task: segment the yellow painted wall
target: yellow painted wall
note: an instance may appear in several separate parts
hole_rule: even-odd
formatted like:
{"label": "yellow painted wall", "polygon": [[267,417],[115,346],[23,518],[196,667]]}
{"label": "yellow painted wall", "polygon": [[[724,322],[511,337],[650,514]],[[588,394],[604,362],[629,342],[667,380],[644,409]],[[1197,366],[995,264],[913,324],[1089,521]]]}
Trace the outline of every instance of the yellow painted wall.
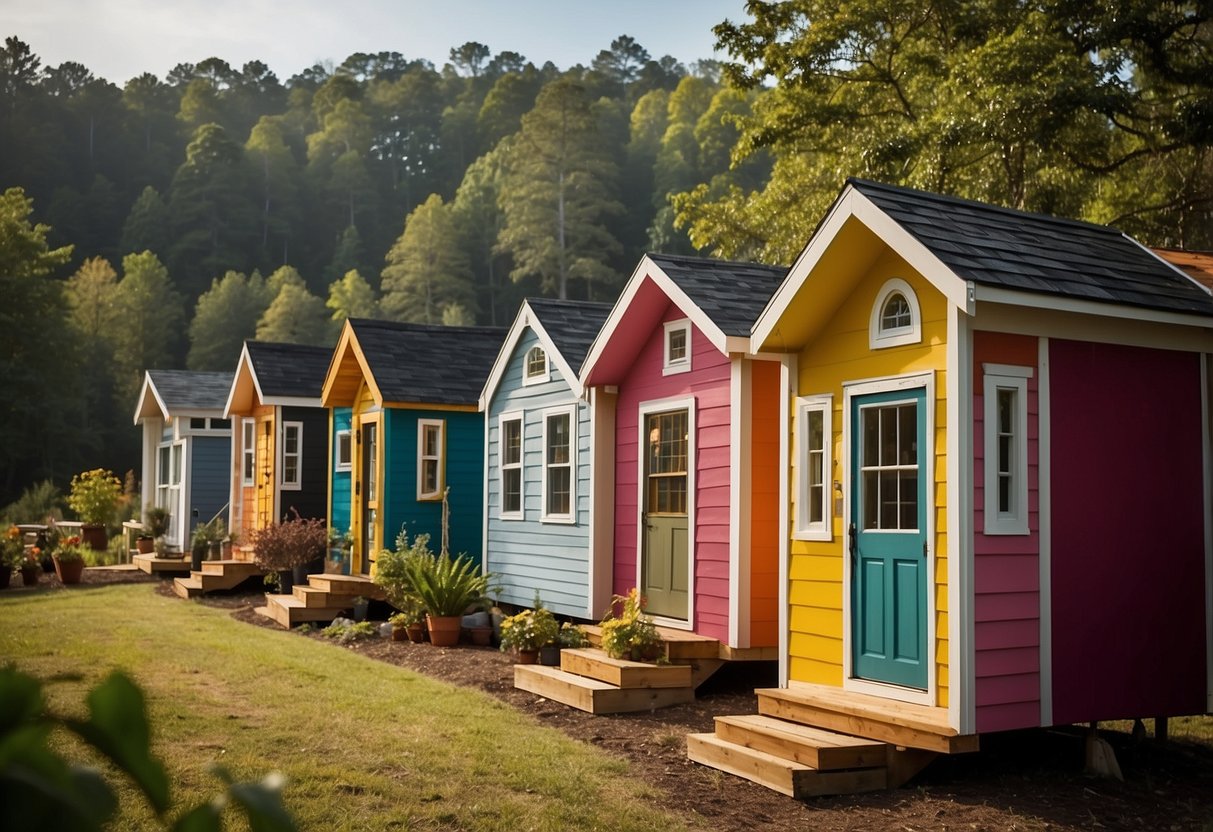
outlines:
{"label": "yellow painted wall", "polygon": [[[947,704],[947,642],[946,402],[946,303],[944,297],[897,255],[886,249],[862,274],[820,332],[798,354],[797,396],[833,394],[832,439],[833,479],[841,481],[843,473],[843,383],[935,370],[934,451],[933,479],[927,488],[934,493],[935,522],[933,584],[927,587],[935,598],[937,682],[941,707]],[[789,555],[789,679],[796,681],[837,686],[843,685],[843,612],[845,536],[844,517],[833,517],[833,541],[825,542],[791,540]],[[873,351],[869,347],[869,325],[872,307],[883,284],[893,276],[907,281],[917,296],[922,315],[922,343]],[[824,292],[804,291],[784,315],[797,315],[797,304],[808,304],[838,288],[822,285],[834,280],[855,280],[855,275],[831,269],[827,272],[810,274],[809,283],[823,287]],[[791,482],[797,482],[796,459],[792,460]]]}
{"label": "yellow painted wall", "polygon": [[[374,422],[377,426],[377,462],[378,482],[375,492],[378,499],[374,505],[378,510],[375,534],[379,541],[372,541],[371,546],[381,546],[383,538],[383,512],[381,508],[384,500],[383,452],[384,440],[382,412],[376,404],[373,393],[365,381],[360,386],[353,405],[351,427],[357,437],[363,425]],[[352,471],[351,492],[352,496],[351,519],[353,547],[351,568],[354,574],[359,574],[367,548],[363,540],[364,521],[363,512],[365,503],[366,484],[362,482],[364,467],[364,442],[356,442]]]}
{"label": "yellow painted wall", "polygon": [[275,488],[275,459],[276,461],[274,410],[273,406],[259,406],[254,410],[255,424],[255,465],[254,486],[256,490],[256,513],[254,528],[261,529],[282,519],[275,516],[274,506]]}

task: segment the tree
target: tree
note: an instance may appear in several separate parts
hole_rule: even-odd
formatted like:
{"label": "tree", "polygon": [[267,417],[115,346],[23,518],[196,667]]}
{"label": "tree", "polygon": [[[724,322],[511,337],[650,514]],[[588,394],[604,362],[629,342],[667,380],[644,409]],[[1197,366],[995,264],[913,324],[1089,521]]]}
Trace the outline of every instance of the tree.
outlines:
{"label": "tree", "polygon": [[178,334],[183,322],[182,300],[170,281],[168,271],[155,254],[149,251],[126,255],[122,262],[123,275],[115,294],[115,307],[122,326],[114,328],[111,338],[114,353],[117,405],[127,407],[135,400],[146,369],[178,366]]}
{"label": "tree", "polygon": [[611,41],[610,50],[601,50],[592,62],[592,68],[621,89],[625,88],[637,79],[645,65],[650,61],[650,54],[630,36],[622,35]]}
{"label": "tree", "polygon": [[379,308],[372,288],[357,270],[350,270],[342,278],[331,283],[328,298],[325,305],[331,312],[331,320],[339,325],[349,318],[378,318]]}
{"label": "tree", "polygon": [[298,200],[299,196],[298,179],[299,173],[295,159],[285,141],[280,117],[262,116],[253,128],[245,147],[246,158],[252,168],[259,205],[260,247],[259,262],[268,266],[273,259],[283,263],[289,257],[289,244],[299,220]]}
{"label": "tree", "polygon": [[497,263],[501,258],[495,247],[503,222],[503,217],[499,205],[502,174],[502,159],[506,152],[504,147],[500,147],[482,156],[468,167],[450,208],[459,234],[461,248],[468,253],[473,279],[478,295],[478,308],[487,311],[488,324],[496,326],[508,321],[515,311],[521,296],[515,297],[502,286],[507,270]]}
{"label": "tree", "polygon": [[123,226],[121,245],[122,253],[127,253],[149,250],[161,255],[166,254],[169,247],[170,233],[170,221],[168,207],[156,189],[151,186],[146,186],[132,206]]}
{"label": "tree", "polygon": [[100,257],[88,258],[67,282],[64,293],[70,312],[70,321],[76,330],[91,341],[103,339],[112,331],[118,322],[115,305],[115,298],[118,281],[116,272],[108,261]]}
{"label": "tree", "polygon": [[213,280],[210,289],[199,297],[189,328],[190,347],[187,358],[187,368],[194,370],[226,370],[235,367],[244,340],[254,337],[258,322],[268,307],[271,299],[265,280],[255,271],[250,278],[236,271],[228,271],[222,278]]}
{"label": "tree", "polygon": [[290,343],[311,344],[328,344],[334,339],[324,301],[309,292],[306,287],[294,282],[285,282],[256,325],[256,340]]}
{"label": "tree", "polygon": [[346,227],[339,237],[333,256],[324,272],[325,284],[330,284],[341,279],[352,270],[358,270],[362,264],[364,256],[364,251],[361,236],[357,228],[351,225]]}
{"label": "tree", "polygon": [[466,254],[463,249],[450,211],[437,194],[433,194],[407,218],[403,232],[387,255],[387,265],[382,273],[383,294],[380,305],[385,317],[394,320],[434,324],[441,323],[444,308],[457,303],[470,310],[475,309],[475,296]]}
{"label": "tree", "polygon": [[615,278],[608,261],[621,250],[618,242],[604,226],[605,218],[622,210],[615,198],[617,167],[604,146],[582,85],[566,79],[545,85],[530,113],[523,117],[521,131],[509,154],[501,200],[505,220],[497,250],[511,254],[516,264],[510,276],[516,281],[531,277],[539,278],[543,291],[567,299],[571,280],[583,280],[587,296],[593,298],[592,282],[609,283]]}
{"label": "tree", "polygon": [[456,68],[473,77],[477,77],[481,75],[491,54],[489,47],[481,43],[470,41],[456,48],[451,48],[449,53],[450,59]]}

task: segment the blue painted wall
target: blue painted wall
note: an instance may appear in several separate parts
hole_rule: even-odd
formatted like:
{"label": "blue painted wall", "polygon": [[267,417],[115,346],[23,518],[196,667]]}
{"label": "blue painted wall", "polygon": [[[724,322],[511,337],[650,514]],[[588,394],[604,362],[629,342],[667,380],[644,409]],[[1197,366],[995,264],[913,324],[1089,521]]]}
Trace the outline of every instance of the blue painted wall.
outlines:
{"label": "blue painted wall", "polygon": [[402,527],[407,530],[410,540],[418,534],[427,533],[431,535],[430,549],[438,553],[441,545],[441,500],[418,501],[417,496],[418,448],[418,421],[424,419],[445,420],[445,483],[450,489],[450,549],[452,554],[468,553],[477,564],[481,563],[483,502],[483,415],[476,412],[388,408],[384,413],[385,473],[384,544],[391,549]]}
{"label": "blue painted wall", "polygon": [[[530,607],[537,589],[545,606],[559,614],[595,618],[602,611],[589,610],[590,412],[588,404],[577,399],[558,369],[549,359],[550,381],[523,387],[523,364],[527,351],[540,341],[528,327],[518,341],[507,368],[488,405],[488,491],[486,567],[503,587],[499,600]],[[575,523],[540,522],[542,507],[543,422],[545,409],[577,404],[577,445],[576,508]],[[500,519],[499,417],[505,412],[523,413],[523,520]]]}
{"label": "blue painted wall", "polygon": [[352,407],[333,408],[333,421],[332,456],[330,460],[329,470],[332,478],[332,506],[329,521],[330,527],[345,532],[349,530],[351,519],[351,470],[336,471],[337,447],[335,432],[350,429],[352,414]]}
{"label": "blue painted wall", "polygon": [[[198,522],[208,522],[221,508],[225,526],[230,518],[229,510],[225,507],[230,497],[231,453],[231,437],[193,436],[187,440],[187,449],[191,456],[188,467],[190,479],[190,504],[186,507],[190,522],[191,533]],[[190,543],[187,537],[186,546]]]}

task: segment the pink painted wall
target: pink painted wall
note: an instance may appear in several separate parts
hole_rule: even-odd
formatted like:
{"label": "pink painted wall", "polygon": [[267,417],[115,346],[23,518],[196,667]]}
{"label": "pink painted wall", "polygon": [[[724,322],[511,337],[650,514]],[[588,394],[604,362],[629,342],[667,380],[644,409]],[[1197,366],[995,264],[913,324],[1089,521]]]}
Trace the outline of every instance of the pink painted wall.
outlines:
{"label": "pink painted wall", "polygon": [[[616,416],[616,474],[615,543],[613,585],[615,594],[624,594],[637,583],[638,411],[641,404],[653,400],[694,396],[696,400],[695,463],[696,468],[694,550],[692,589],[694,596],[693,631],[727,642],[729,626],[729,487],[730,363],[693,324],[691,328],[692,371],[663,377],[663,322],[687,317],[669,301],[655,326],[631,335],[644,341],[634,360],[615,382],[619,388]],[[651,309],[644,311],[645,320],[651,320]],[[629,325],[625,318],[620,333]]]}
{"label": "pink painted wall", "polygon": [[1206,680],[1204,537],[1200,360],[1197,354],[1052,339],[1049,346],[1052,467],[1051,545],[1053,714],[1055,723],[1204,713]]}
{"label": "pink painted wall", "polygon": [[[1034,337],[977,331],[974,335],[973,423],[975,682],[976,728],[979,733],[1040,726],[1039,445],[1038,340]],[[1027,380],[1027,440],[1029,531],[1027,535],[986,535],[984,517],[984,374],[982,366],[985,362],[1034,368],[1033,377]]]}

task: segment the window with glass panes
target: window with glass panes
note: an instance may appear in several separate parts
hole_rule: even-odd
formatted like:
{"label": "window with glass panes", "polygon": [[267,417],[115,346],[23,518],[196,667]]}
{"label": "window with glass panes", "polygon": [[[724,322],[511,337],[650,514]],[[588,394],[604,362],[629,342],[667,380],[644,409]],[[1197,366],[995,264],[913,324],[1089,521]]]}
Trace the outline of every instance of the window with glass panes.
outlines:
{"label": "window with glass panes", "polygon": [[572,516],[573,473],[572,468],[572,412],[564,411],[546,415],[544,431],[544,516],[548,519],[566,519]]}

